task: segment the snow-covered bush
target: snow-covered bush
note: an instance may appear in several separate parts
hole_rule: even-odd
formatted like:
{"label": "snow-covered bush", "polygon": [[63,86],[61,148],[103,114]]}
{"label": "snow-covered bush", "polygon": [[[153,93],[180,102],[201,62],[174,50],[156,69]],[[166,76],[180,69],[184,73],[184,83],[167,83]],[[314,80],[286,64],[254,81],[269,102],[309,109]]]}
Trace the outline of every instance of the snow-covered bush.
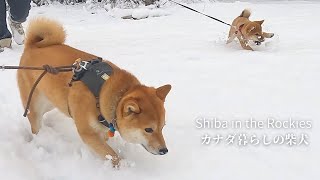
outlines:
{"label": "snow-covered bush", "polygon": [[85,3],[91,6],[95,6],[99,7],[99,6],[103,7],[107,5],[110,5],[111,7],[128,8],[133,8],[137,7],[141,5],[149,5],[154,4],[159,0],[32,0],[37,6],[47,5],[54,2],[58,2],[62,4],[71,5],[81,3]]}

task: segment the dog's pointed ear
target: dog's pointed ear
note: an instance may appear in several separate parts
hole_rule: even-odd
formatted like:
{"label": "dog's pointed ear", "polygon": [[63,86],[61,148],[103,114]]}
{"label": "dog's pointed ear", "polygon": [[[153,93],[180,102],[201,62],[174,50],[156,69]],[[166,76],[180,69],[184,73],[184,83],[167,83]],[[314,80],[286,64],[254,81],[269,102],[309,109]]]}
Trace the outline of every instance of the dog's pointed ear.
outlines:
{"label": "dog's pointed ear", "polygon": [[262,21],[254,21],[257,23],[261,25],[263,24],[264,20],[260,20]]}
{"label": "dog's pointed ear", "polygon": [[139,111],[141,111],[137,101],[133,99],[128,100],[127,102],[125,102],[123,111],[125,116],[129,115],[133,113],[137,114],[141,112]]}
{"label": "dog's pointed ear", "polygon": [[156,93],[159,98],[164,101],[165,101],[165,99],[167,95],[171,89],[171,85],[169,84],[162,86],[156,89]]}

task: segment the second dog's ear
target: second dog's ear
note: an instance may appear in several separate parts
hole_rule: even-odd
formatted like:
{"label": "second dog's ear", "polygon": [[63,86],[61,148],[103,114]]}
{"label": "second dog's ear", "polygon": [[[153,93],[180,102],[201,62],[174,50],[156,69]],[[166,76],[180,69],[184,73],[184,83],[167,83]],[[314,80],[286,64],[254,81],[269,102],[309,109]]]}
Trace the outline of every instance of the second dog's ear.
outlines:
{"label": "second dog's ear", "polygon": [[129,100],[125,103],[124,108],[124,115],[126,116],[132,114],[130,113],[134,113],[136,114],[140,113],[140,108],[136,100]]}
{"label": "second dog's ear", "polygon": [[264,20],[260,20],[262,21],[254,21],[257,23],[261,25],[263,24]]}
{"label": "second dog's ear", "polygon": [[167,95],[171,89],[171,85],[169,84],[162,86],[156,89],[156,93],[159,98],[164,101]]}

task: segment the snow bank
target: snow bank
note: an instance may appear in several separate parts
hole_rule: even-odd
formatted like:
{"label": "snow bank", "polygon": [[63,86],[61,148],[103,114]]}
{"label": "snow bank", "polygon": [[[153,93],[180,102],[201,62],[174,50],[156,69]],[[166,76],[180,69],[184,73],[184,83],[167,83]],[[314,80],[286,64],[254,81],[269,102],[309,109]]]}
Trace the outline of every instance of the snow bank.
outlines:
{"label": "snow bank", "polygon": [[169,13],[167,11],[160,9],[149,8],[145,7],[140,7],[142,8],[132,9],[123,9],[115,8],[111,10],[110,11],[108,14],[113,17],[128,19],[137,19],[135,20],[141,19],[145,19],[145,18],[165,16],[169,15]]}

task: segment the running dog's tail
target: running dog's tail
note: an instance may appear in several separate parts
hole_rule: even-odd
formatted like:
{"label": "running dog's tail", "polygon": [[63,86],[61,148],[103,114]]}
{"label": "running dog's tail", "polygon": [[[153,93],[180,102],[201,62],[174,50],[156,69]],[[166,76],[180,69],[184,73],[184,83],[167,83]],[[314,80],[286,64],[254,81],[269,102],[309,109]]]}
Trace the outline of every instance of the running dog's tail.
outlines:
{"label": "running dog's tail", "polygon": [[45,18],[37,18],[33,20],[29,23],[29,24],[26,35],[25,48],[34,47],[42,48],[45,47],[53,45],[63,44],[65,42],[66,34],[62,25],[59,23],[53,20]]}
{"label": "running dog's tail", "polygon": [[239,17],[249,18],[251,14],[250,10],[246,9],[244,9],[240,15]]}

